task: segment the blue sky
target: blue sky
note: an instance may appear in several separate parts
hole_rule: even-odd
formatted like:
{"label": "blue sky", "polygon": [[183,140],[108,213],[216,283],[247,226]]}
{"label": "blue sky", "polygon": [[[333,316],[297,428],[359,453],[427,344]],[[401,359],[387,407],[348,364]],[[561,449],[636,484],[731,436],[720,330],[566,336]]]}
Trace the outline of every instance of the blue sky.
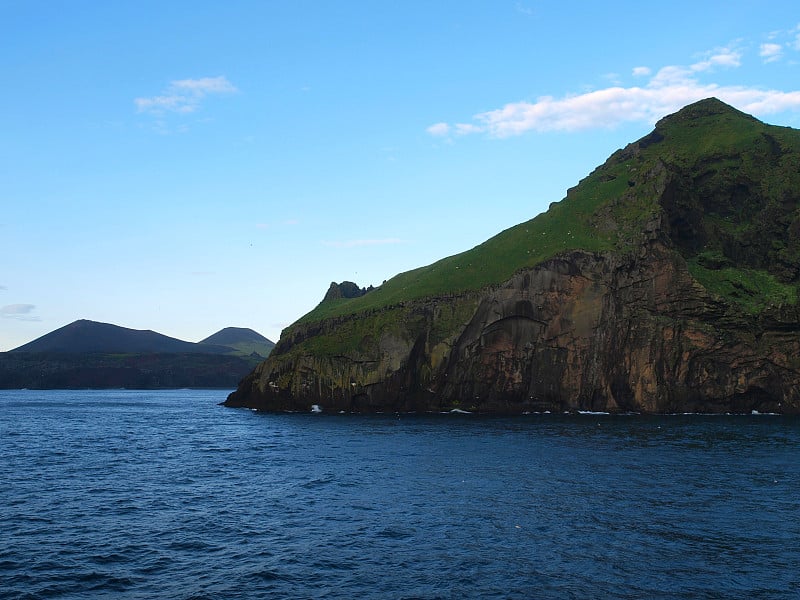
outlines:
{"label": "blue sky", "polygon": [[648,133],[657,119],[697,99],[714,95],[770,123],[800,127],[800,7],[789,1],[616,2],[538,1],[329,1],[127,2],[0,0],[0,346],[6,351],[82,317],[197,341],[226,326],[251,327],[272,339],[320,301],[331,281],[353,280],[363,287],[466,249],[544,210],[616,149]]}

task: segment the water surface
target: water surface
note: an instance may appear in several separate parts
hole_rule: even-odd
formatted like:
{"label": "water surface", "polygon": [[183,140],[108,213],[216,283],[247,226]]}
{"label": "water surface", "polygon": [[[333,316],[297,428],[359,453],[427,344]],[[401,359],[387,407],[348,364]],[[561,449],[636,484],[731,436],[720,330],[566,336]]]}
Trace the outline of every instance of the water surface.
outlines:
{"label": "water surface", "polygon": [[533,415],[508,419],[457,415],[412,416],[268,415],[217,406],[227,393],[220,391],[4,391],[0,394],[0,596],[6,598],[720,598],[799,598],[800,590],[800,420],[774,416],[683,416]]}

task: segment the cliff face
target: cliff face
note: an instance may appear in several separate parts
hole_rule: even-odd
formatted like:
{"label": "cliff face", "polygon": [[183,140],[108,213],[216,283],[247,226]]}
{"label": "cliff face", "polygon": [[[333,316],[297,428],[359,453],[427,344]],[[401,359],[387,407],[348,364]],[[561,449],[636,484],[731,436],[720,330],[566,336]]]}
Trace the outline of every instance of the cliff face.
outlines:
{"label": "cliff face", "polygon": [[[800,315],[796,299],[800,188],[796,182],[798,153],[791,130],[776,131],[712,99],[694,105],[659,123],[654,133],[618,152],[559,203],[585,216],[583,233],[577,216],[567,235],[586,240],[519,269],[502,281],[470,290],[412,298],[331,316],[299,322],[286,331],[271,357],[245,378],[226,404],[269,410],[310,410],[314,403],[326,411],[442,411],[456,409],[492,413],[577,410],[655,412],[767,412],[800,413]],[[526,224],[526,235],[543,237],[556,229],[552,214]],[[683,137],[709,150],[684,151]],[[613,191],[587,208],[584,198],[601,197],[603,188]],[[747,148],[739,152],[732,132],[745,139]],[[727,141],[721,144],[707,138],[711,134]],[[510,253],[494,259],[512,261]],[[522,249],[500,244],[508,252]]]}
{"label": "cliff face", "polygon": [[518,274],[501,289],[487,295],[457,343],[445,374],[442,398],[467,399],[467,409],[503,412],[574,410],[651,412],[794,411],[800,406],[800,374],[796,367],[799,336],[785,331],[780,315],[768,325],[742,318],[714,299],[692,279],[683,261],[657,240],[639,258],[576,252],[552,260],[538,268]]}

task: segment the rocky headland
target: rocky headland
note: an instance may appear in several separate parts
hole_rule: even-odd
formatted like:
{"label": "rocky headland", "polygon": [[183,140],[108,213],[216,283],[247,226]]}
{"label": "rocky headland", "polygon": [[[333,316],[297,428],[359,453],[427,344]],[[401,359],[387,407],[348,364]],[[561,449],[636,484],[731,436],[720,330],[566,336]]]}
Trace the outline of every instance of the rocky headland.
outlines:
{"label": "rocky headland", "polygon": [[397,276],[370,291],[349,283],[335,284],[317,308],[284,331],[273,353],[243,380],[225,404],[274,411],[308,411],[316,404],[325,411],[367,412],[463,410],[496,414],[579,410],[646,413],[721,412],[800,413],[800,310],[796,299],[800,273],[800,131],[765,124],[715,99],[706,99],[660,120],[652,133],[618,151],[542,215],[503,232],[472,250]]}

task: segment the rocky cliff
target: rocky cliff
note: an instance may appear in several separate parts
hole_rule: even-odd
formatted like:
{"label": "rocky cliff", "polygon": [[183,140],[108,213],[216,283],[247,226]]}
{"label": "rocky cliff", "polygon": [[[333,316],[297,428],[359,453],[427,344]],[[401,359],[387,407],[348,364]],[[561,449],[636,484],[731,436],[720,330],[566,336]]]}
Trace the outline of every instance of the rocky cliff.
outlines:
{"label": "rocky cliff", "polygon": [[689,106],[659,122],[651,134],[617,152],[544,214],[503,233],[470,251],[396,277],[356,298],[330,298],[284,332],[272,355],[241,382],[225,404],[269,410],[309,410],[316,404],[326,411],[443,411],[457,409],[489,413],[577,410],[655,412],[800,412],[800,312],[796,300],[800,263],[800,131],[766,125],[712,98]]}

